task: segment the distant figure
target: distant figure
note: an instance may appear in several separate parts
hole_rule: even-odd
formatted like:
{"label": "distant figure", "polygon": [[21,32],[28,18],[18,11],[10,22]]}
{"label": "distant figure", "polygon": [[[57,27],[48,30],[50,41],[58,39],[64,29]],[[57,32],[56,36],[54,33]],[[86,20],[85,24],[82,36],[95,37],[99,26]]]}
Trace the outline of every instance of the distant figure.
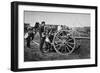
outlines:
{"label": "distant figure", "polygon": [[58,31],[59,31],[63,28],[59,25],[58,24],[58,29],[57,27]]}

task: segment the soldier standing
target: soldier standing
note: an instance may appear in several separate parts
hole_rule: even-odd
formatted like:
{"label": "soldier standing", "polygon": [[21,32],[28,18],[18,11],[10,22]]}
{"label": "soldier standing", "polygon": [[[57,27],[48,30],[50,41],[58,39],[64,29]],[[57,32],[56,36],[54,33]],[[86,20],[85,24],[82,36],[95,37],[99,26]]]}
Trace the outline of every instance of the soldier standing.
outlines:
{"label": "soldier standing", "polygon": [[40,33],[39,31],[40,35],[40,42],[41,40],[40,45],[40,51],[43,52],[43,46],[46,38],[45,31],[45,27],[44,29],[45,23],[44,21],[43,21],[40,26]]}
{"label": "soldier standing", "polygon": [[35,34],[38,30],[40,29],[38,29],[40,25],[39,22],[36,22],[34,27],[35,29]]}
{"label": "soldier standing", "polygon": [[27,43],[27,47],[30,48],[30,42],[34,39],[35,33],[36,32],[32,30],[34,30],[34,28],[30,29],[29,28],[27,35],[26,33],[26,38],[25,36]]}

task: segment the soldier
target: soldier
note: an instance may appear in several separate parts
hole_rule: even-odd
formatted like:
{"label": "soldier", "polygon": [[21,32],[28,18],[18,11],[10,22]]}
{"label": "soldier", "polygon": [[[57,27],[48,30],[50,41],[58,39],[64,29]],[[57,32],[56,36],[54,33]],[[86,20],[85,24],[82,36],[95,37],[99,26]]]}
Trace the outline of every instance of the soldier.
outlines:
{"label": "soldier", "polygon": [[30,27],[26,35],[25,36],[27,43],[27,47],[30,48],[30,42],[34,39],[35,33],[36,32],[32,30],[34,30],[34,28],[31,29]]}
{"label": "soldier", "polygon": [[45,31],[45,27],[44,29],[45,23],[44,21],[43,21],[40,26],[40,31],[39,29],[40,37],[40,42],[41,40],[40,45],[40,51],[43,52],[43,46],[46,38]]}
{"label": "soldier", "polygon": [[35,30],[35,34],[37,32],[40,25],[39,22],[36,22],[35,27],[34,25]]}

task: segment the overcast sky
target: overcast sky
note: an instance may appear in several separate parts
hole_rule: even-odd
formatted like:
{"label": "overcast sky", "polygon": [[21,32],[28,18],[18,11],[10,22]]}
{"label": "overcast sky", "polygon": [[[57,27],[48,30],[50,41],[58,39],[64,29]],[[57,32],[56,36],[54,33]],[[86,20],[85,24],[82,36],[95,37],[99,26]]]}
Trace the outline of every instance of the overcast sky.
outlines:
{"label": "overcast sky", "polygon": [[86,14],[72,13],[63,13],[49,12],[40,12],[36,11],[38,12],[34,11],[36,12],[32,11],[24,11],[24,22],[27,23],[28,23],[32,26],[35,26],[33,25],[37,22],[42,23],[40,22],[45,21],[46,24],[55,24],[60,25],[58,24],[62,25],[60,24],[65,25],[66,25],[70,27],[79,27],[90,26],[90,14]]}

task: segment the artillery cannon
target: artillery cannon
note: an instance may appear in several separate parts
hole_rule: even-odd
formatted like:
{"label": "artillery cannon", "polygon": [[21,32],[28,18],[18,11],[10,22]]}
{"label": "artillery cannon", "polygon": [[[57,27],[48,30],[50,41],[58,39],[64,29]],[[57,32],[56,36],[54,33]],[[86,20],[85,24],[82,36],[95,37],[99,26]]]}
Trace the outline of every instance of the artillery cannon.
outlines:
{"label": "artillery cannon", "polygon": [[[52,41],[50,42],[49,40],[49,43],[52,44],[48,46],[53,46],[54,48],[53,49],[58,53],[62,55],[68,55],[72,53],[79,45],[80,47],[81,40],[87,39],[90,40],[89,36],[83,36],[82,31],[81,32],[77,30],[70,28],[66,26],[61,25],[48,25],[48,24],[44,26],[45,28],[45,32],[43,33],[48,34],[45,36],[51,37],[49,36],[53,35],[53,37],[51,40],[50,38],[48,39]],[[44,52],[48,52],[50,48],[45,47],[44,50]],[[58,27],[60,26],[61,28]],[[47,46],[46,44],[45,46]]]}

